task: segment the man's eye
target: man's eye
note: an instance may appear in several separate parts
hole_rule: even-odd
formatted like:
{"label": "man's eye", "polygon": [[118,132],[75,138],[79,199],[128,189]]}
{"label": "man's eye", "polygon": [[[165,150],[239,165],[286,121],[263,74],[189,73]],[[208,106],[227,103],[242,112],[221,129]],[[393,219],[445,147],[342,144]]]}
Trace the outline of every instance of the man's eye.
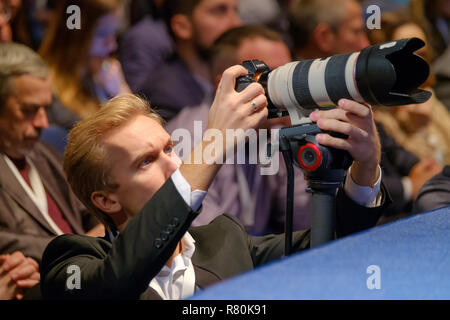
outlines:
{"label": "man's eye", "polygon": [[150,158],[148,158],[144,159],[141,163],[141,167],[149,166],[148,165],[152,162]]}
{"label": "man's eye", "polygon": [[173,147],[171,146],[167,146],[165,150],[166,153],[169,154],[173,152]]}
{"label": "man's eye", "polygon": [[221,6],[215,7],[210,10],[211,13],[215,15],[222,15],[226,14],[226,13],[228,9],[226,6],[222,5]]}

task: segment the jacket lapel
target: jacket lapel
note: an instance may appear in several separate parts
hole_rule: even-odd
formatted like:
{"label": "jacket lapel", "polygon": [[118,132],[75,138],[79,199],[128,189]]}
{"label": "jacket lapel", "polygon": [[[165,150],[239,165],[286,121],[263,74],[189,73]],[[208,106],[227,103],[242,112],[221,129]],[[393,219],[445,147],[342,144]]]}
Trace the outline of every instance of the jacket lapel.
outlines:
{"label": "jacket lapel", "polygon": [[63,216],[67,221],[75,234],[84,234],[84,232],[79,226],[79,224],[75,219],[72,212],[67,205],[69,199],[65,201],[61,192],[65,192],[67,190],[61,190],[61,186],[59,186],[57,181],[54,175],[51,171],[46,162],[41,159],[38,159],[36,155],[29,155],[39,173],[42,182],[46,190],[55,202],[60,210]]}
{"label": "jacket lapel", "polygon": [[55,231],[51,227],[42,215],[39,209],[34,203],[27,195],[25,191],[15,177],[6,163],[2,156],[0,159],[0,186],[10,197],[16,201],[18,205],[41,225],[45,229],[52,235],[56,235]]}
{"label": "jacket lapel", "polygon": [[139,299],[142,300],[162,300],[162,298],[153,288],[149,287],[140,295]]}
{"label": "jacket lapel", "polygon": [[222,280],[218,277],[218,276],[211,272],[203,268],[198,266],[193,263],[194,267],[195,274],[196,280],[196,285],[201,289],[203,289],[207,287],[220,281]]}

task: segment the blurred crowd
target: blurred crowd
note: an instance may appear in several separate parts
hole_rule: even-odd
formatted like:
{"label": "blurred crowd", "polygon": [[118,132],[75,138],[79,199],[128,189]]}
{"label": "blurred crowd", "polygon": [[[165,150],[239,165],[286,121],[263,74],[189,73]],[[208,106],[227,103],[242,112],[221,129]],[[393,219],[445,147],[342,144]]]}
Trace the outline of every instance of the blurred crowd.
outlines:
{"label": "blurred crowd", "polygon": [[[45,171],[36,165],[42,180],[54,179],[54,187],[62,194],[56,194],[44,183],[45,188],[57,208],[49,214],[56,227],[40,212],[32,213],[33,222],[28,223],[27,208],[19,204],[4,190],[13,184],[2,172],[0,198],[0,242],[0,299],[22,298],[25,292],[39,281],[38,265],[45,246],[56,234],[67,233],[101,235],[104,231],[96,221],[88,221],[85,211],[67,188],[58,159],[64,151],[67,134],[75,123],[99,109],[103,103],[121,93],[135,93],[148,100],[164,119],[168,133],[182,127],[194,133],[193,121],[207,121],[209,108],[224,70],[245,60],[260,59],[273,69],[295,60],[322,58],[359,51],[372,44],[414,37],[421,39],[427,44],[416,53],[431,65],[431,73],[422,88],[432,92],[432,98],[423,104],[393,107],[372,106],[382,143],[383,182],[394,201],[394,206],[379,219],[381,224],[448,204],[433,205],[436,196],[429,189],[435,178],[444,184],[442,197],[449,199],[448,168],[450,161],[450,0],[389,0],[383,1],[327,0],[0,0],[0,150],[19,148],[16,136],[27,134],[26,124],[44,146],[38,155],[47,163]],[[282,232],[284,223],[286,169],[280,160],[280,171],[274,176],[261,176],[259,164],[225,164],[214,181],[203,204],[203,212],[193,225],[206,224],[223,212],[228,212],[241,220],[249,233],[257,235]],[[295,168],[295,228],[310,228],[313,205],[301,170]],[[32,116],[18,115],[12,98],[22,102],[27,96],[40,97],[44,109],[34,108]],[[9,76],[34,75],[35,65],[42,63],[46,65],[45,78],[49,83],[36,83],[25,77],[20,81],[8,82]],[[372,5],[378,5],[381,11],[379,29],[367,29],[366,20],[372,14],[365,9]],[[267,121],[266,128],[277,128],[290,125],[289,118]],[[6,161],[0,163],[2,171],[15,165],[19,175],[24,173],[19,164]],[[14,59],[30,66],[25,70],[13,69]],[[78,19],[81,28],[68,26]],[[67,10],[74,5],[80,10]]]}

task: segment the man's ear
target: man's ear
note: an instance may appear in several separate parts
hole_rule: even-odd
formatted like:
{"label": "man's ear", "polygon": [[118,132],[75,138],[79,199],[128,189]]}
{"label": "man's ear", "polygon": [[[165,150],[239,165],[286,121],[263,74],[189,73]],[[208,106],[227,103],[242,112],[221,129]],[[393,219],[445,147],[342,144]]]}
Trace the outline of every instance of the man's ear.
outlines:
{"label": "man's ear", "polygon": [[109,214],[114,214],[119,212],[122,210],[122,206],[118,200],[117,196],[108,192],[104,191],[96,191],[91,194],[91,200],[97,208],[98,208],[102,211]]}
{"label": "man's ear", "polygon": [[321,51],[327,53],[327,52],[331,52],[334,46],[335,40],[335,36],[336,36],[334,32],[328,24],[324,23],[319,23],[313,31],[312,35],[312,39],[317,48]]}
{"label": "man's ear", "polygon": [[178,38],[182,40],[188,40],[192,39],[193,35],[193,26],[191,21],[187,15],[181,14],[175,14],[171,19],[170,23],[172,31],[175,35]]}

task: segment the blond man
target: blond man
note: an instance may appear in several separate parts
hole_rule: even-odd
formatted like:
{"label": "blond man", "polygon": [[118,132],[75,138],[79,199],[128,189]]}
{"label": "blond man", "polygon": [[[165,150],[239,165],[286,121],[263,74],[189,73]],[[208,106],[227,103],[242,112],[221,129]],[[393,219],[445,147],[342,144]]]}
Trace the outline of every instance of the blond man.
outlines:
{"label": "blond man", "polygon": [[[97,114],[79,123],[70,134],[64,165],[69,180],[76,194],[106,225],[109,232],[108,239],[68,235],[60,237],[51,242],[44,253],[42,271],[42,291],[45,298],[68,299],[183,299],[212,284],[279,258],[283,255],[284,235],[259,237],[250,237],[236,219],[228,215],[219,216],[207,226],[190,228],[191,221],[201,212],[201,204],[211,183],[220,167],[226,150],[215,150],[215,161],[195,164],[194,157],[199,148],[207,148],[212,142],[204,138],[187,159],[191,160],[183,163],[174,155],[169,134],[162,128],[160,118],[143,100],[131,95],[113,98]],[[353,180],[361,186],[375,191],[372,199],[368,199],[370,208],[355,204],[342,189],[337,197],[338,235],[342,236],[374,225],[387,202],[383,188],[379,193],[381,173],[378,166],[379,144],[370,108],[350,101],[342,101],[340,108],[330,112],[319,112],[311,116],[314,121],[320,121],[322,126],[340,132],[345,130],[350,136],[351,143],[324,135],[320,143],[347,149],[355,159],[351,172]],[[267,101],[262,87],[255,83],[238,93],[234,90],[236,78],[247,73],[241,66],[233,66],[224,72],[209,114],[208,128],[217,130],[257,128],[267,116]],[[310,231],[305,230],[294,233],[294,249],[298,251],[309,247]],[[359,121],[344,120],[347,113],[355,114]]]}

